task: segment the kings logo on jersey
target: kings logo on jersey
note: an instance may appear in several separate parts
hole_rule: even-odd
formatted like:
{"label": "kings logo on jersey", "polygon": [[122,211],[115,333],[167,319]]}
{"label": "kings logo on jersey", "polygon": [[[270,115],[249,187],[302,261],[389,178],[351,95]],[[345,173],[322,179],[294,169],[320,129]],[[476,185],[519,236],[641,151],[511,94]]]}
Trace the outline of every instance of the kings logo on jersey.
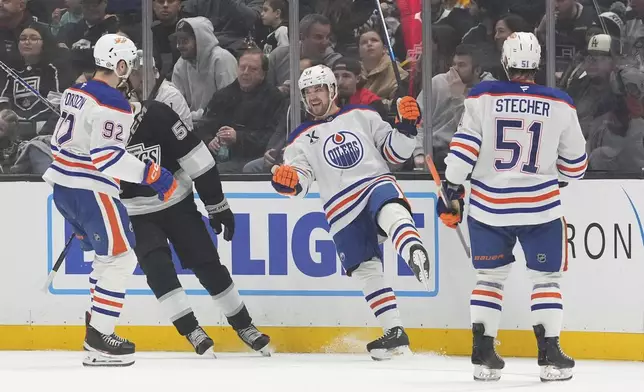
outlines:
{"label": "kings logo on jersey", "polygon": [[139,143],[134,145],[127,147],[127,151],[138,158],[140,160],[144,162],[151,160],[155,163],[161,165],[161,152],[160,145],[155,145],[151,147],[145,147],[143,143]]}
{"label": "kings logo on jersey", "polygon": [[363,159],[364,153],[363,145],[356,135],[348,131],[340,131],[327,138],[323,146],[324,152],[324,156],[328,164],[337,169],[348,169],[354,167]]}

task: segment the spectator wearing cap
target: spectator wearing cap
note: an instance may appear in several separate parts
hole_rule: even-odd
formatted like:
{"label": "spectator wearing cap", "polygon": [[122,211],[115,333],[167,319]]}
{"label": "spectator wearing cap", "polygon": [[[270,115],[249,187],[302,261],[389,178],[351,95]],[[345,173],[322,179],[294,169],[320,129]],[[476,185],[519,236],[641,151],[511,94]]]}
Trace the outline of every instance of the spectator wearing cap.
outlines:
{"label": "spectator wearing cap", "polygon": [[361,65],[359,61],[351,58],[343,57],[334,64],[333,69],[338,85],[338,103],[340,107],[347,105],[368,105],[372,107],[386,120],[388,115],[389,110],[380,97],[368,89],[364,88],[364,80],[361,79]]}
{"label": "spectator wearing cap", "polygon": [[[334,51],[330,46],[331,24],[328,18],[322,15],[316,14],[311,14],[304,17],[300,23],[300,57],[306,57],[322,63],[331,68],[336,61],[342,56]],[[267,79],[270,84],[279,88],[284,94],[288,94],[291,85],[290,76],[290,60],[289,47],[278,47],[269,54],[269,68]]]}
{"label": "spectator wearing cap", "polygon": [[[600,26],[597,13],[593,6],[585,6],[581,4],[576,0],[560,0],[555,2],[555,11],[557,16],[555,26],[555,54],[556,59],[555,66],[555,76],[558,81],[561,78],[564,71],[573,63],[578,52],[584,52],[588,43],[587,31],[594,26]],[[536,31],[537,36],[543,45],[546,41],[546,19],[545,15]]]}
{"label": "spectator wearing cap", "polygon": [[190,16],[183,11],[180,0],[154,0],[153,5],[153,11],[156,19],[153,23],[152,27],[154,47],[154,57],[160,73],[165,76],[171,76],[174,65],[181,56],[177,48],[175,32],[176,32],[176,26],[180,19]]}
{"label": "spectator wearing cap", "polygon": [[[223,173],[240,173],[245,165],[251,161],[263,157],[267,149],[268,142],[275,132],[279,121],[283,114],[283,107],[284,101],[280,92],[266,81],[266,73],[268,69],[268,62],[261,49],[257,48],[252,48],[243,53],[240,58],[237,73],[237,79],[229,86],[215,93],[206,110],[203,121],[196,128],[196,132],[206,143],[219,162],[219,171]],[[224,145],[229,155],[219,153]]]}
{"label": "spectator wearing cap", "polygon": [[246,40],[252,32],[256,25],[261,22],[260,16],[264,0],[185,0],[184,7],[186,13],[207,17],[211,21],[214,27],[214,32],[218,39],[221,47],[228,50],[237,57],[248,47]]}
{"label": "spectator wearing cap", "polygon": [[20,34],[27,26],[31,25],[37,21],[27,9],[25,0],[2,0],[0,3],[0,40],[3,44],[3,48],[0,52],[0,60],[13,67],[20,67],[22,62],[18,46],[18,38]]}
{"label": "spectator wearing cap", "polygon": [[[58,46],[48,27],[38,23],[34,23],[22,31],[19,36],[19,50],[22,57],[24,66],[17,68],[16,73],[42,96],[52,101],[57,107],[63,91],[72,85],[75,76],[70,71],[66,64],[60,62]],[[4,77],[5,83],[2,83],[0,95],[11,103],[11,108],[18,116],[21,121],[31,121],[37,123],[37,131],[52,115],[51,110],[44,104],[29,90],[20,83],[12,78]]]}
{"label": "spectator wearing cap", "polygon": [[[491,81],[496,79],[488,72],[483,71],[479,59],[480,53],[475,46],[463,44],[457,47],[453,59],[452,66],[447,73],[437,75],[432,78],[432,118],[425,117],[427,121],[431,121],[434,161],[438,167],[444,167],[444,161],[449,151],[449,144],[456,131],[464,109],[464,101],[472,87],[483,81]],[[419,131],[416,149],[413,154],[416,167],[424,167],[424,156],[426,152],[423,145],[424,135]],[[423,94],[422,90],[417,99],[423,113]]]}
{"label": "spectator wearing cap", "polygon": [[190,108],[193,122],[200,120],[206,107],[215,93],[223,89],[232,83],[237,75],[237,61],[231,53],[219,46],[219,42],[214,33],[212,23],[203,17],[181,19],[177,25],[177,47],[181,56],[174,66],[172,81],[186,99]]}
{"label": "spectator wearing cap", "polygon": [[364,87],[370,90],[383,99],[383,101],[388,107],[394,99],[398,96],[398,91],[407,89],[409,73],[403,69],[397,61],[396,64],[404,86],[398,86],[393,66],[389,57],[381,36],[379,32],[370,28],[361,34],[359,40],[359,48],[360,58],[362,62],[362,71],[361,75],[365,82]]}
{"label": "spectator wearing cap", "polygon": [[108,33],[117,33],[119,29],[119,22],[116,16],[106,14],[106,8],[108,4],[108,0],[81,0],[83,19],[77,23],[73,23],[63,26],[59,31],[57,39],[65,47],[71,50],[74,71],[77,75],[85,72],[94,70],[94,65],[93,48],[99,38]]}

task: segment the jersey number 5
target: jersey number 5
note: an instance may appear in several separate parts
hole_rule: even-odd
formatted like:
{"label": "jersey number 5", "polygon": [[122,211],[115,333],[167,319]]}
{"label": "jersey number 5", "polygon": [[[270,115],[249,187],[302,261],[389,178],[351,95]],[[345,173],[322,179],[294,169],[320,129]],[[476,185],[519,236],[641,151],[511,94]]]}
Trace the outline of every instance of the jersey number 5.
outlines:
{"label": "jersey number 5", "polygon": [[57,125],[55,138],[58,145],[58,147],[68,142],[72,139],[72,134],[74,127],[75,121],[75,117],[73,114],[66,112],[62,112],[61,117]]}
{"label": "jersey number 5", "polygon": [[[506,161],[502,159],[495,159],[494,165],[497,170],[502,171],[506,171],[514,169],[518,162],[521,156],[521,146],[516,140],[507,140],[505,134],[507,129],[525,131],[523,120],[496,119],[496,150],[503,151],[511,151],[510,161]],[[523,163],[520,171],[534,174],[538,171],[539,167],[537,163],[542,127],[542,123],[538,121],[534,121],[528,126],[527,130],[530,134],[530,147],[528,161]]]}

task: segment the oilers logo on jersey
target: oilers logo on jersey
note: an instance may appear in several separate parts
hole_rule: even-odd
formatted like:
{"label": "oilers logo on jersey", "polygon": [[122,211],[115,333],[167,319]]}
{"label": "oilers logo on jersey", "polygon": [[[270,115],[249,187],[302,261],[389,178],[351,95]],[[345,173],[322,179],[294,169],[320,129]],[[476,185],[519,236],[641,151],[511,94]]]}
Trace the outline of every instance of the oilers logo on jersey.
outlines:
{"label": "oilers logo on jersey", "polygon": [[147,162],[149,160],[161,166],[161,149],[159,144],[149,147],[145,147],[144,143],[139,143],[127,147],[127,151],[131,154],[135,156],[143,162]]}
{"label": "oilers logo on jersey", "polygon": [[364,156],[364,149],[362,143],[356,135],[348,131],[340,131],[329,136],[324,143],[324,156],[328,164],[337,169],[349,169],[354,167],[360,163]]}

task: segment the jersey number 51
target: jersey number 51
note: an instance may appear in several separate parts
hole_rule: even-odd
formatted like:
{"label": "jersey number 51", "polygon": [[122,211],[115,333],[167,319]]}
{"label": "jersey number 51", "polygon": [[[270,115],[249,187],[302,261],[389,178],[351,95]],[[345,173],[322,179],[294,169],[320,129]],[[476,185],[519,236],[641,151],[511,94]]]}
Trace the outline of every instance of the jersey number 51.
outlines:
{"label": "jersey number 51", "polygon": [[[495,147],[497,151],[510,151],[511,155],[509,161],[499,158],[495,160],[494,165],[497,170],[502,171],[508,171],[515,168],[521,156],[521,146],[516,140],[506,140],[506,130],[512,130],[525,131],[523,120],[515,119],[496,119],[496,145]],[[527,132],[530,133],[530,147],[528,160],[521,165],[521,171],[527,173],[536,174],[539,168],[537,164],[539,147],[541,140],[542,123],[538,121],[533,121],[527,128]]]}

